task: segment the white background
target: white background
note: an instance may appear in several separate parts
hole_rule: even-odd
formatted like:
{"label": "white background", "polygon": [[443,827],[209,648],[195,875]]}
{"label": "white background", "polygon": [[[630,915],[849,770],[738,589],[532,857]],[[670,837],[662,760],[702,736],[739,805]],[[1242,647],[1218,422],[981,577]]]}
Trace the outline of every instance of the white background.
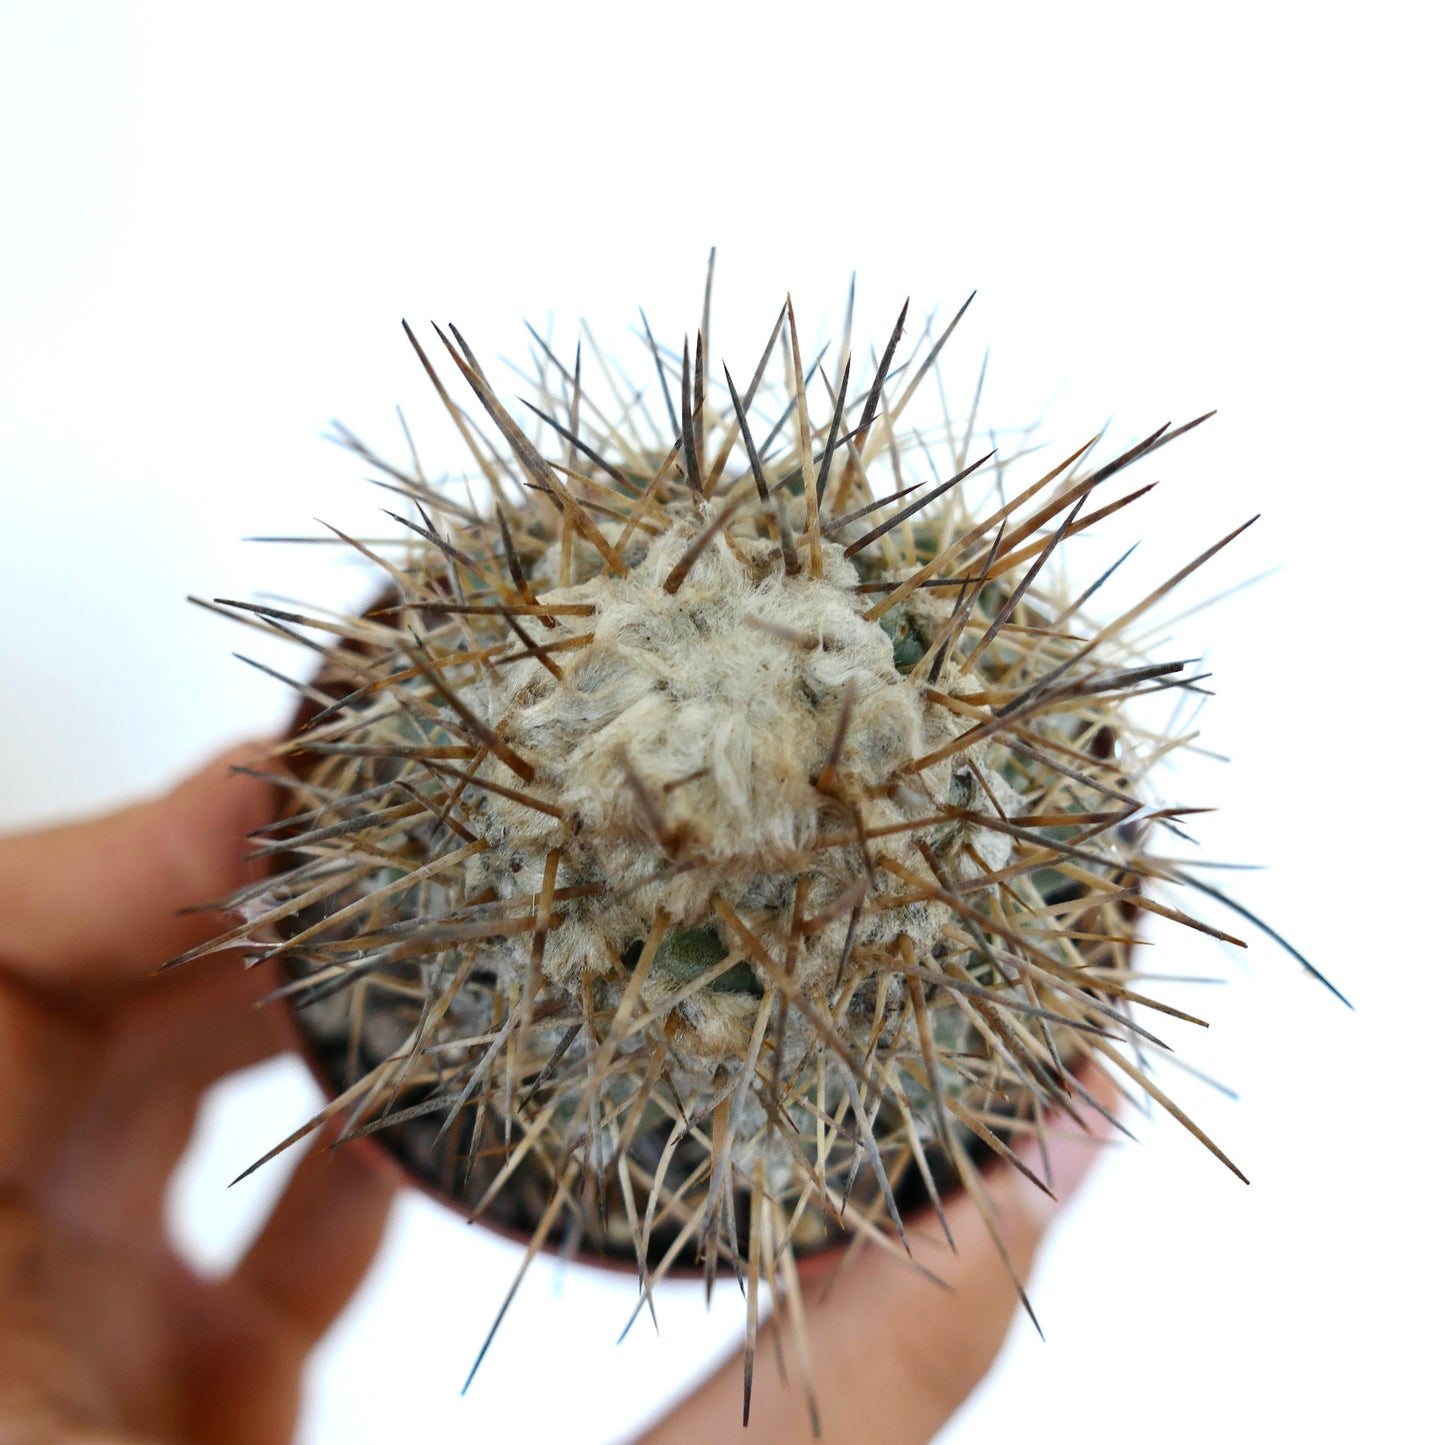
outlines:
{"label": "white background", "polygon": [[[371,584],[310,548],[245,545],[246,534],[316,532],[312,517],[374,531],[385,500],[320,433],[331,416],[400,455],[399,402],[435,469],[462,468],[397,322],[457,321],[481,357],[526,358],[525,316],[571,347],[581,313],[642,380],[636,305],[672,346],[696,320],[706,253],[717,244],[720,355],[746,368],[790,288],[806,335],[837,325],[849,272],[859,273],[858,341],[883,338],[901,299],[951,309],[978,287],[950,372],[961,400],[989,347],[985,415],[1003,428],[1037,419],[1061,456],[1107,422],[1116,445],[1216,406],[1217,419],[1146,465],[1163,484],[1106,536],[1109,555],[1144,536],[1122,582],[1127,601],[1255,511],[1263,519],[1207,570],[1192,598],[1281,565],[1277,574],[1179,627],[1170,653],[1208,653],[1219,695],[1204,712],[1205,744],[1233,761],[1190,760],[1171,783],[1183,800],[1222,808],[1197,827],[1205,856],[1270,864],[1236,885],[1356,1002],[1350,1014],[1258,935],[1244,961],[1171,931],[1166,966],[1230,979],[1187,994],[1215,1028],[1173,1041],[1242,1094],[1235,1104],[1179,1078],[1181,1096],[1255,1181],[1245,1189],[1166,1120],[1108,1162],[1053,1239],[1032,1291],[1049,1341],[1016,1330],[997,1373],[943,1439],[1083,1440],[1428,1439],[1438,1338],[1438,849],[1428,829],[1440,776],[1434,699],[1441,366],[1438,79],[1420,5],[752,5],[501,6],[18,4],[0,5],[0,606],[4,632],[0,822],[21,826],[132,798],[179,775],[223,743],[280,726],[290,706],[280,687],[230,657],[233,647],[299,671],[306,665],[185,604],[186,592],[360,600]],[[302,1438],[311,1445],[421,1438],[615,1441],[729,1345],[739,1317],[728,1297],[706,1318],[690,1285],[666,1293],[662,1332],[612,1344],[636,1290],[626,1279],[535,1269],[469,1397],[456,1392],[516,1264],[516,1251],[412,1198],[397,1212],[379,1268],[313,1367]],[[223,1086],[175,1195],[179,1227],[209,1262],[231,1258],[283,1175],[278,1165],[228,1192],[225,1182],[313,1107],[300,1066],[279,1065]]]}

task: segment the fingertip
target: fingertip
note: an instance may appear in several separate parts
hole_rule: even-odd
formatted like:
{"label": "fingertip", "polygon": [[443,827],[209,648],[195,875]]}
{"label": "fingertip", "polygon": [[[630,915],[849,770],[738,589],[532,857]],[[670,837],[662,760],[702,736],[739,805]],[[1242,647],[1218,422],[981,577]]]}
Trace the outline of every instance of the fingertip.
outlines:
{"label": "fingertip", "polygon": [[1054,1133],[1049,1136],[1046,1148],[1033,1138],[1018,1151],[1020,1160],[1049,1185],[1051,1194],[1017,1172],[1012,1170],[1012,1192],[1019,1208],[1041,1234],[1052,1224],[1095,1167],[1109,1146],[1108,1141],[1100,1137],[1071,1132],[1067,1134]]}
{"label": "fingertip", "polygon": [[218,826],[225,827],[238,842],[270,819],[273,811],[272,786],[264,776],[273,757],[272,745],[262,740],[250,740],[224,749],[151,805],[179,821],[202,826],[209,836]]}
{"label": "fingertip", "polygon": [[1117,1143],[1119,1135],[1106,1114],[1116,1108],[1120,1095],[1110,1079],[1091,1064],[1081,1074],[1080,1081],[1095,1102],[1096,1111],[1083,1124],[1054,1115],[1045,1122],[1042,1132],[1029,1135],[1016,1150],[1021,1163],[1050,1187],[1048,1193],[1017,1170],[1009,1169],[1011,1199],[1040,1235],[1051,1225],[1095,1168]]}
{"label": "fingertip", "polygon": [[10,839],[0,877],[0,950],[8,967],[44,988],[111,984],[145,974],[164,960],[215,933],[217,919],[204,913],[178,918],[181,911],[219,904],[248,879],[246,835],[263,825],[273,810],[272,792],[264,778],[234,771],[265,760],[266,745],[249,742],[227,749],[159,798],[105,816]]}
{"label": "fingertip", "polygon": [[356,1140],[336,1147],[323,1138],[304,1156],[269,1221],[228,1281],[228,1287],[266,1303],[311,1341],[323,1334],[362,1282],[379,1247],[397,1190],[393,1175],[377,1163],[376,1150],[357,1146]]}
{"label": "fingertip", "polygon": [[[246,742],[226,749],[176,784],[169,793],[110,821],[123,824],[140,856],[128,879],[132,895],[121,902],[135,912],[142,910],[152,919],[151,939],[143,943],[152,966],[213,935],[223,927],[217,911],[239,887],[256,877],[258,868],[246,860],[253,847],[249,836],[275,816],[274,789],[258,771],[269,755],[266,743]],[[169,925],[159,922],[162,910],[170,915]]]}

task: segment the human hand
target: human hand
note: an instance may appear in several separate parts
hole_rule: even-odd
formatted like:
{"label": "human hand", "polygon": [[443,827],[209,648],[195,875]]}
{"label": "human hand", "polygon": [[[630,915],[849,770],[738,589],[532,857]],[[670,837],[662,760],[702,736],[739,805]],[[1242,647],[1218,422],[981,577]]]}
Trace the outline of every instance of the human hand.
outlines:
{"label": "human hand", "polygon": [[182,1441],[195,1445],[269,1445],[290,1440],[298,1408],[300,1371],[311,1349],[359,1284],[380,1240],[393,1189],[356,1154],[316,1147],[303,1159],[266,1226],[231,1275],[209,1282],[190,1270],[165,1237],[166,1184],[189,1139],[199,1101],[211,1082],[289,1045],[280,1011],[254,1007],[275,981],[266,967],[246,970],[228,953],[155,978],[155,966],[215,933],[215,915],[176,916],[185,907],[224,898],[247,879],[244,834],[268,820],[270,799],[265,781],[229,772],[251,754],[240,751],[212,764],[164,798],[90,822],[0,840],[0,1439],[90,1445]]}
{"label": "human hand", "polygon": [[[988,1193],[995,1207],[996,1242],[979,1208],[961,1191],[943,1207],[956,1250],[947,1248],[932,1214],[919,1217],[909,1236],[915,1259],[946,1288],[871,1244],[836,1267],[807,1273],[801,1291],[824,1445],[923,1445],[937,1434],[990,1370],[1019,1305],[1018,1289],[1008,1267],[1025,1280],[1046,1231],[1100,1156],[1100,1139],[1083,1135],[1064,1122],[1047,1137],[1053,1200],[1013,1168],[1001,1165],[988,1174]],[[808,1402],[796,1356],[789,1360],[789,1383],[779,1378],[773,1333],[778,1317],[759,1330],[749,1425],[741,1426],[742,1360],[735,1355],[634,1445],[691,1445],[736,1440],[747,1445],[795,1445],[813,1438]],[[1119,1094],[1101,1073],[1089,1068],[1079,1080],[1110,1113]],[[1023,1163],[1044,1178],[1044,1157],[1032,1138],[1016,1150]]]}

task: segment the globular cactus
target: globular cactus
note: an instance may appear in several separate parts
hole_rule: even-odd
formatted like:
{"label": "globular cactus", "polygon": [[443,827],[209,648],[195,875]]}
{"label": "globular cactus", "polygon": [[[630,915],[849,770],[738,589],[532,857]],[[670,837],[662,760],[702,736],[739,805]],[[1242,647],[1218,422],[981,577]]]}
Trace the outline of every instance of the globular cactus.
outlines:
{"label": "globular cactus", "polygon": [[218,605],[301,642],[321,661],[278,774],[290,804],[262,847],[277,871],[235,901],[244,921],[210,946],[241,943],[284,964],[297,1019],[351,1135],[376,1134],[436,1194],[541,1246],[631,1260],[645,1287],[682,1265],[736,1271],[755,1307],[762,1282],[796,1303],[795,1258],[860,1231],[902,1254],[908,1215],[956,1187],[979,1191],[986,1157],[1022,1167],[1012,1144],[1058,1113],[1085,1127],[1104,1110],[1079,1077],[1086,1061],[1155,1099],[1147,1000],[1130,973],[1139,912],[1205,927],[1149,892],[1178,869],[1148,849],[1177,813],[1151,798],[1147,773],[1178,740],[1141,729],[1126,706],[1136,694],[1195,685],[1187,663],[1143,658],[1129,640],[1134,622],[1217,546],[1102,626],[1061,580],[1056,547],[1140,497],[1107,484],[1194,425],[1162,430],[1107,462],[1093,442],[1014,483],[1025,462],[973,453],[970,427],[913,428],[914,394],[958,319],[903,359],[904,316],[861,388],[846,359],[806,367],[788,304],[746,386],[712,375],[706,326],[674,356],[651,344],[661,401],[608,404],[626,391],[612,376],[585,391],[580,367],[545,351],[536,398],[510,412],[455,327],[435,337],[492,424],[474,425],[407,330],[476,465],[468,485],[441,487],[346,438],[408,506],[409,545],[392,557],[355,542],[379,566],[377,604],[361,616],[310,616],[235,602]]}

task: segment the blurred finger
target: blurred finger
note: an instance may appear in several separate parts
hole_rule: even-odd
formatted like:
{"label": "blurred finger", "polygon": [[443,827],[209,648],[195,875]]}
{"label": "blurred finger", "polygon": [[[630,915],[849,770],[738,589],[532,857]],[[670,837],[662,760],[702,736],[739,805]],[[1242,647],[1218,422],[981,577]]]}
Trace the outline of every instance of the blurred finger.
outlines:
{"label": "blurred finger", "polygon": [[308,1348],[323,1334],[359,1286],[379,1246],[395,1189],[391,1177],[371,1161],[370,1152],[347,1143],[333,1150],[322,1143],[312,1147],[295,1172],[264,1229],[223,1287],[246,1313],[260,1306],[276,1312]]}
{"label": "blurred finger", "polygon": [[163,1236],[166,1182],[191,1138],[196,1110],[206,1089],[220,1078],[287,1048],[292,1039],[281,1008],[256,1006],[273,974],[272,968],[244,970],[234,957],[223,957],[153,980],[112,1015],[103,1038],[94,1044],[88,1093],[71,1108],[63,1129],[31,1150],[31,1176],[53,1216],[89,1237],[142,1248]]}
{"label": "blurred finger", "polygon": [[369,1151],[348,1145],[331,1151],[324,1138],[302,1159],[264,1229],[230,1277],[207,1285],[195,1298],[186,1372],[193,1398],[189,1409],[194,1424],[184,1437],[214,1445],[251,1445],[292,1439],[299,1400],[298,1383],[307,1355],[361,1283],[382,1237],[394,1189],[389,1176],[370,1166]]}
{"label": "blurred finger", "polygon": [[222,900],[247,879],[245,834],[267,821],[273,802],[265,780],[231,773],[232,765],[256,763],[260,751],[252,744],[226,753],[163,797],[98,819],[0,840],[0,968],[47,992],[99,988],[104,993],[144,975],[168,958],[212,936],[221,925],[215,914],[177,916],[177,910]]}
{"label": "blurred finger", "polygon": [[0,1111],[0,1189],[33,1181],[35,1172],[46,1164],[94,1076],[97,1030],[56,1012],[19,983],[0,974],[0,1099],[6,1101]]}

